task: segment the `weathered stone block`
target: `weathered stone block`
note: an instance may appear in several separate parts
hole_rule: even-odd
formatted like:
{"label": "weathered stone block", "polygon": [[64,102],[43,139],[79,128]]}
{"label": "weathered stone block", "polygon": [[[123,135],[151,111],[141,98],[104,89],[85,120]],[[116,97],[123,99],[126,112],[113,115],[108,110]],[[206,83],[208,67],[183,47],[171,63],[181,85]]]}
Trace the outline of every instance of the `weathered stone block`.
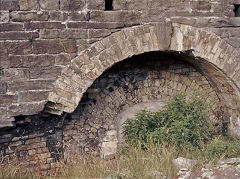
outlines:
{"label": "weathered stone block", "polygon": [[61,10],[72,11],[76,11],[83,10],[86,4],[86,1],[84,0],[60,0],[60,8]]}
{"label": "weathered stone block", "polygon": [[33,102],[21,104],[13,104],[9,106],[9,115],[13,116],[26,115],[32,115],[38,113],[40,111],[42,111],[46,102],[44,101],[40,102],[38,101],[34,103],[35,102]]}
{"label": "weathered stone block", "polygon": [[168,3],[165,2],[167,1],[159,0],[148,0],[148,6],[149,8],[164,7],[164,5],[167,9]]}
{"label": "weathered stone block", "polygon": [[3,58],[0,63],[0,66],[3,68],[15,68],[20,67],[22,66],[22,62],[21,57],[17,56],[8,56],[10,57]]}
{"label": "weathered stone block", "polygon": [[4,104],[15,103],[17,102],[17,96],[15,95],[0,95],[0,104]]}
{"label": "weathered stone block", "polygon": [[92,1],[88,1],[87,6],[88,9],[93,10],[104,10],[105,8],[105,1],[103,0],[90,0]]}
{"label": "weathered stone block", "polygon": [[82,40],[77,40],[78,53],[79,52],[80,52],[88,48],[90,45],[87,40],[84,40],[80,39]]}
{"label": "weathered stone block", "polygon": [[5,94],[7,90],[7,84],[3,82],[0,82],[0,94]]}
{"label": "weathered stone block", "polygon": [[43,91],[45,92],[41,91],[35,91],[33,92],[27,91],[23,92],[20,92],[18,96],[18,103],[27,102],[33,102],[35,101],[40,102],[38,101],[46,100],[48,96],[49,92]]}
{"label": "weathered stone block", "polygon": [[12,82],[8,82],[8,86],[7,91],[9,94],[14,94],[21,91],[34,90],[45,90],[52,89],[53,87],[53,80],[30,80],[26,81],[22,81]]}
{"label": "weathered stone block", "polygon": [[239,48],[240,48],[240,38],[230,38],[226,40],[228,41],[228,43],[234,47]]}
{"label": "weathered stone block", "polygon": [[70,63],[70,61],[77,55],[71,54],[72,55],[68,54],[60,54],[62,55],[57,55],[55,58],[55,64],[58,65],[66,65]]}
{"label": "weathered stone block", "polygon": [[[8,22],[9,20],[9,12],[7,11],[0,11],[0,22]],[[1,29],[1,28],[0,27],[0,29]]]}
{"label": "weathered stone block", "polygon": [[42,31],[41,29],[40,35],[42,39],[54,39],[58,38],[65,39],[87,39],[88,37],[88,31],[85,29],[68,29],[64,30],[52,29],[43,29]]}
{"label": "weathered stone block", "polygon": [[[140,0],[142,1],[137,0],[133,0],[129,1],[127,0],[124,0],[120,1],[113,1],[113,9],[116,10],[140,10],[147,9],[148,1],[146,0]],[[158,7],[160,7],[159,5]],[[155,7],[156,9],[156,6]]]}
{"label": "weathered stone block", "polygon": [[162,50],[168,50],[170,46],[171,40],[172,28],[172,24],[170,23],[163,23],[156,25],[156,31],[157,35],[156,33],[158,39],[159,49]]}
{"label": "weathered stone block", "polygon": [[60,67],[51,67],[53,68],[45,69],[34,69],[30,70],[30,79],[56,79],[56,77],[60,75],[62,68]]}
{"label": "weathered stone block", "polygon": [[8,54],[17,55],[21,55],[25,54],[24,55],[32,53],[32,43],[28,41],[21,41],[19,42],[5,42],[3,43],[4,47],[8,50]]}
{"label": "weathered stone block", "polygon": [[62,52],[69,53],[75,53],[77,52],[76,41],[74,40],[37,40],[33,42],[33,52],[36,54],[43,54],[47,53],[52,54],[57,54]]}
{"label": "weathered stone block", "polygon": [[28,30],[45,29],[63,29],[65,28],[65,24],[64,24],[60,22],[27,22],[25,23],[24,24],[24,28],[26,28]]}
{"label": "weathered stone block", "polygon": [[44,10],[59,10],[59,0],[50,0],[52,1],[46,0],[39,0],[40,8]]}
{"label": "weathered stone block", "polygon": [[48,12],[39,12],[41,13],[35,12],[11,12],[11,17],[12,21],[18,22],[27,21],[47,21],[49,16]]}
{"label": "weathered stone block", "polygon": [[65,89],[55,88],[54,87],[54,91],[53,92],[59,96],[63,97],[67,100],[70,101],[74,101],[75,98],[76,100],[77,95],[76,97],[76,93],[71,93],[73,92]]}
{"label": "weathered stone block", "polygon": [[67,20],[68,18],[68,13],[67,12],[55,11],[51,11],[49,12],[50,14],[49,20],[52,21],[62,21],[62,22]]}
{"label": "weathered stone block", "polygon": [[102,22],[123,22],[127,23],[136,22],[140,22],[141,16],[141,12],[137,11],[103,11],[91,11],[90,14],[90,19],[91,21]]}
{"label": "weathered stone block", "polygon": [[38,38],[39,36],[38,32],[0,32],[0,40],[24,40],[29,39]]}
{"label": "weathered stone block", "polygon": [[15,10],[19,10],[19,1],[17,0],[1,0],[0,3],[0,10],[9,10],[7,11],[12,10],[10,11]]}
{"label": "weathered stone block", "polygon": [[89,38],[98,38],[105,37],[111,34],[111,30],[107,29],[94,29],[96,30],[91,29],[90,31],[89,29]]}
{"label": "weathered stone block", "polygon": [[5,31],[19,31],[23,30],[23,24],[15,23],[1,23],[0,26],[0,32]]}
{"label": "weathered stone block", "polygon": [[19,0],[20,10],[37,10],[39,8],[38,1],[39,0]]}
{"label": "weathered stone block", "polygon": [[200,10],[209,11],[211,8],[211,3],[210,5],[209,1],[194,1],[190,2],[190,5],[193,10]]}
{"label": "weathered stone block", "polygon": [[68,28],[80,28],[87,29],[85,28],[90,29],[116,29],[124,27],[124,23],[122,22],[110,22],[112,23],[106,22],[71,22],[67,23]]}
{"label": "weathered stone block", "polygon": [[81,11],[83,12],[71,12],[69,15],[69,19],[72,21],[88,21],[90,17],[89,12]]}
{"label": "weathered stone block", "polygon": [[24,80],[29,79],[29,73],[28,69],[23,69],[12,68],[8,69],[4,69],[3,72],[1,79],[1,80],[5,81],[10,80],[8,81],[13,81]]}
{"label": "weathered stone block", "polygon": [[22,61],[22,67],[44,67],[53,66],[55,62],[55,56],[49,55],[39,55],[35,56],[23,56],[21,57]]}

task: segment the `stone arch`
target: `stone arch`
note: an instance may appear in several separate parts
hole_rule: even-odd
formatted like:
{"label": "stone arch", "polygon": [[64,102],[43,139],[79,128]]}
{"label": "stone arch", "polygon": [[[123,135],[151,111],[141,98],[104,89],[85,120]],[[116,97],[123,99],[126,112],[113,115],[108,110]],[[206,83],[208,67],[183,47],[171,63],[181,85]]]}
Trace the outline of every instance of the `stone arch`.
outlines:
{"label": "stone arch", "polygon": [[103,73],[91,86],[84,94],[78,106],[74,112],[66,116],[63,127],[63,139],[64,157],[74,156],[83,153],[100,154],[103,158],[112,156],[116,152],[118,147],[124,142],[122,132],[124,123],[128,118],[133,119],[136,113],[143,109],[147,109],[151,111],[157,111],[165,106],[176,94],[185,93],[189,96],[196,91],[200,93],[205,101],[210,101],[214,104],[210,110],[210,120],[214,127],[214,132],[218,133],[223,131],[222,121],[220,117],[222,112],[220,108],[221,106],[221,101],[212,86],[203,74],[200,73],[195,67],[184,61],[184,55],[179,56],[177,52],[158,52],[150,52],[134,56],[118,63],[114,65]]}
{"label": "stone arch", "polygon": [[53,91],[49,94],[48,101],[46,105],[46,111],[51,113],[60,115],[64,112],[70,113],[74,111],[78,105],[83,95],[95,80],[106,70],[116,63],[133,56],[153,51],[177,51],[179,54],[184,53],[191,57],[189,60],[190,63],[194,64],[206,75],[210,82],[215,83],[216,88],[219,92],[226,105],[230,109],[230,113],[235,110],[235,114],[231,116],[232,126],[234,133],[237,133],[238,126],[240,126],[238,118],[239,108],[239,98],[240,74],[239,51],[228,44],[215,34],[202,29],[192,27],[187,25],[173,24],[169,22],[141,25],[121,30],[93,44],[87,49],[81,52],[78,57],[73,59],[69,65],[64,69],[56,81]]}

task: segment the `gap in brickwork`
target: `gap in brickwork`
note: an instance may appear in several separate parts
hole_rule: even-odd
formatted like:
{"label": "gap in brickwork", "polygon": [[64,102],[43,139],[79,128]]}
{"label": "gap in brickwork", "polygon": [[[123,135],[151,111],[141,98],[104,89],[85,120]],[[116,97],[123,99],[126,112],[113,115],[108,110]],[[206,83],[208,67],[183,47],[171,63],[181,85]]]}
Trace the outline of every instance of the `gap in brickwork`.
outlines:
{"label": "gap in brickwork", "polygon": [[234,11],[235,17],[240,17],[240,4],[234,4]]}
{"label": "gap in brickwork", "polygon": [[106,11],[110,11],[113,10],[113,0],[105,0],[105,9]]}

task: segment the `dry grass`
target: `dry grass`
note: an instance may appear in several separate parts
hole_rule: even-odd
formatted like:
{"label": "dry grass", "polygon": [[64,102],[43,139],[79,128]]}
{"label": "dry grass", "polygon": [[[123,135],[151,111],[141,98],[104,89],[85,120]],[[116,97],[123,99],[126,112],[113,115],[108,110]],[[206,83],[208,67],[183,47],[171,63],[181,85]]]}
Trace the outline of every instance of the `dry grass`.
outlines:
{"label": "dry grass", "polygon": [[148,146],[146,150],[143,150],[139,148],[129,147],[131,148],[124,148],[119,152],[120,154],[111,160],[102,160],[98,158],[77,158],[73,161],[72,159],[68,164],[64,164],[64,162],[59,162],[57,166],[60,166],[59,171],[54,173],[51,177],[42,177],[38,171],[39,166],[37,164],[35,171],[31,170],[27,168],[22,165],[16,165],[15,163],[11,163],[8,165],[0,165],[0,178],[8,179],[12,179],[41,178],[57,178],[61,179],[84,178],[162,178],[163,175],[172,178],[176,173],[171,161],[175,156],[176,151],[175,148],[170,148],[166,145],[160,146]]}
{"label": "dry grass", "polygon": [[176,152],[175,148],[170,148],[166,145],[159,146],[155,146],[151,145],[153,146],[148,146],[146,150],[141,150],[143,149],[133,147],[129,148],[123,148],[120,156],[113,160],[105,161],[96,158],[92,159],[82,159],[77,161],[62,168],[62,174],[59,178],[122,178],[161,178],[164,176],[171,178],[173,178],[177,172],[173,165],[171,161],[176,157]]}
{"label": "dry grass", "polygon": [[25,179],[30,178],[34,179],[41,178],[38,175],[34,174],[34,173],[31,169],[27,168],[20,164],[16,165],[18,164],[12,163],[7,164],[9,165],[1,165],[0,168],[0,178],[3,179]]}
{"label": "dry grass", "polygon": [[[36,165],[35,172],[21,165],[17,165],[13,163],[9,165],[0,165],[0,178],[9,179],[15,179],[38,178],[42,179],[49,178],[61,179],[84,178],[103,178],[112,179],[110,178],[119,179],[128,179],[143,178],[152,179],[159,178],[163,179],[163,175],[170,179],[174,178],[177,172],[172,163],[173,158],[183,157],[200,160],[200,165],[197,167],[202,167],[204,164],[213,163],[221,158],[228,157],[240,157],[240,145],[239,140],[224,141],[218,138],[203,149],[180,149],[166,144],[156,145],[148,144],[144,149],[133,147],[123,147],[119,152],[118,156],[111,160],[102,160],[98,158],[77,158],[79,157],[72,158],[66,165],[62,160],[56,165],[61,167],[50,177],[43,177],[41,172],[39,172],[40,164]],[[221,152],[221,148],[225,148],[226,144],[228,146],[228,150]],[[217,149],[220,152],[216,153]]]}

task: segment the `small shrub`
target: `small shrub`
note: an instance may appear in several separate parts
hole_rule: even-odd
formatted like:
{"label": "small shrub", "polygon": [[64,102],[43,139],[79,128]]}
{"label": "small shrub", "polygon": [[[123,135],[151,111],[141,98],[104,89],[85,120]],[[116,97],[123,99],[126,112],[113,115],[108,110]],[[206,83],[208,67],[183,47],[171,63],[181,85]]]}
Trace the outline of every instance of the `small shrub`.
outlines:
{"label": "small shrub", "polygon": [[126,142],[137,146],[139,141],[142,143],[152,142],[156,144],[159,143],[167,143],[175,145],[179,147],[200,147],[212,138],[213,128],[209,121],[209,117],[208,112],[209,106],[197,94],[192,95],[188,101],[185,94],[177,94],[173,99],[165,108],[164,110],[156,112],[152,112],[144,110],[137,114],[135,119],[129,119],[125,122],[123,132],[124,137]]}

